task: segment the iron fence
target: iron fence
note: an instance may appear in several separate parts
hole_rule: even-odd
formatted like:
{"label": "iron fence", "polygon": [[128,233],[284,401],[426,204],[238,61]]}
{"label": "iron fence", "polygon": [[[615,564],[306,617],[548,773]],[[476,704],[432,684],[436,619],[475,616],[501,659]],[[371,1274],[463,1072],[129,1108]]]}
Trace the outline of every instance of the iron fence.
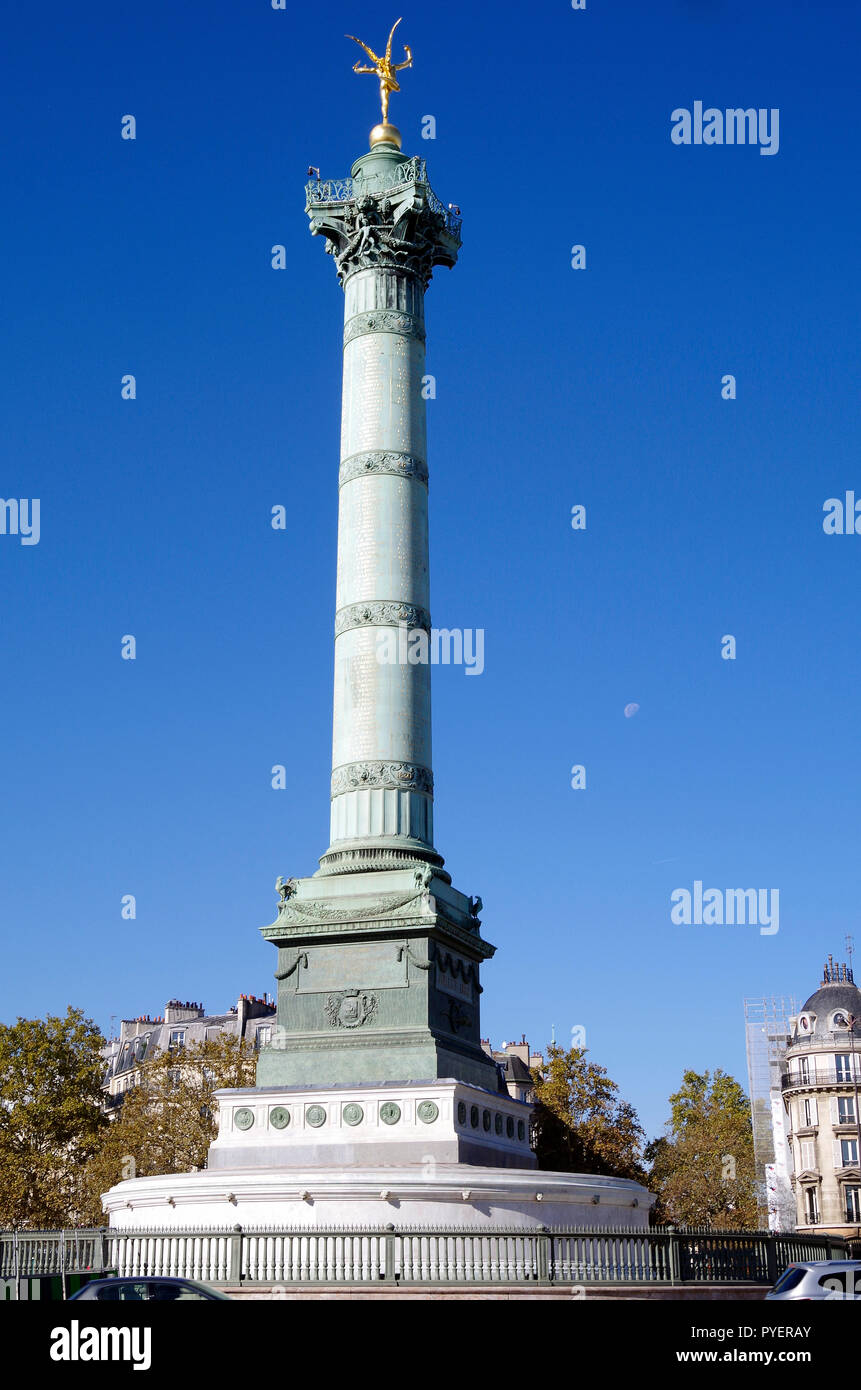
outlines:
{"label": "iron fence", "polygon": [[235,1227],[231,1229],[90,1230],[0,1233],[0,1279],[8,1281],[49,1275],[110,1272],[127,1277],[185,1277],[216,1285],[331,1284],[396,1283],[406,1285],[441,1284],[559,1284],[571,1286],[620,1283],[681,1284],[746,1282],[770,1286],[790,1262],[846,1257],[847,1242],[833,1236],[661,1228],[643,1229],[514,1229],[348,1228],[268,1229]]}

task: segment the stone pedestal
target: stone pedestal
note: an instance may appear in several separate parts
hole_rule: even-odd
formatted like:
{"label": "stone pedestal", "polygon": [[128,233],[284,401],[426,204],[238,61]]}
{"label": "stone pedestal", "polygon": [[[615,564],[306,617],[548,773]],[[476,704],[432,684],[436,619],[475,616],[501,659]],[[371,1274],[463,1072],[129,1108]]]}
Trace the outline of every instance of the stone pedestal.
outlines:
{"label": "stone pedestal", "polygon": [[364,1085],[335,1089],[270,1087],[218,1092],[219,1134],[210,1149],[208,1169],[263,1167],[293,1168],[316,1164],[348,1170],[382,1165],[423,1168],[438,1163],[483,1165],[488,1167],[533,1168],[536,1162],[529,1143],[529,1107],[503,1093],[492,1093],[448,1078],[419,1084]]}
{"label": "stone pedestal", "polygon": [[103,1199],[111,1228],[129,1231],[268,1229],[274,1232],[400,1228],[443,1230],[526,1229],[537,1227],[647,1227],[651,1197],[640,1184],[620,1179],[539,1171],[529,1145],[529,1107],[503,1093],[492,1093],[450,1078],[416,1084],[333,1088],[250,1088],[218,1092],[219,1128],[206,1172],[123,1181]]}
{"label": "stone pedestal", "polygon": [[300,879],[264,936],[278,946],[278,1022],[273,1042],[260,1053],[256,1079],[261,1086],[286,1085],[344,1086],[359,1082],[405,1082],[452,1076],[495,1092],[499,1086],[497,1064],[481,1049],[479,1018],[479,966],[494,950],[480,935],[480,925],[468,899],[452,887],[446,874],[426,864],[416,868]]}

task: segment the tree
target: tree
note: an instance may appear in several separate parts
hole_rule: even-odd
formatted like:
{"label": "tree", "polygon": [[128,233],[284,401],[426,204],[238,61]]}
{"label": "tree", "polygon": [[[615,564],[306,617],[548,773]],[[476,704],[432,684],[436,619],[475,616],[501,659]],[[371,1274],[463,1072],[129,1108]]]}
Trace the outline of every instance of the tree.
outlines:
{"label": "tree", "polygon": [[671,1114],[665,1134],[648,1145],[645,1156],[650,1165],[649,1185],[659,1198],[656,1217],[683,1225],[708,1226],[714,1229],[754,1229],[758,1226],[752,1124],[748,1097],[737,1081],[719,1068],[713,1074],[685,1071],[680,1089],[670,1097]]}
{"label": "tree", "polygon": [[64,1018],[50,1015],[43,1019],[18,1019],[14,1025],[0,1025],[0,1226],[23,1228],[53,1228],[76,1224],[80,1217],[80,1169],[97,1149],[108,1124],[101,1112],[101,1080],[104,1064],[100,1053],[105,1041],[95,1024],[70,1006]]}
{"label": "tree", "polygon": [[103,1221],[101,1194],[123,1179],[193,1171],[205,1167],[208,1148],[216,1134],[214,1091],[254,1085],[255,1051],[241,1040],[224,1033],[217,1038],[177,1050],[164,1052],[142,1065],[139,1084],[127,1092],[118,1118],[112,1123],[101,1148],[87,1166],[84,1177],[86,1219],[96,1225]]}
{"label": "tree", "polygon": [[586,1048],[573,1047],[566,1051],[556,1044],[549,1044],[543,1069],[533,1071],[536,1104],[533,1119],[533,1135],[540,1168],[547,1170],[584,1172],[640,1180],[646,1175],[641,1162],[641,1146],[645,1136],[635,1111],[629,1103],[617,1099],[618,1085],[609,1078],[605,1068],[586,1059]]}

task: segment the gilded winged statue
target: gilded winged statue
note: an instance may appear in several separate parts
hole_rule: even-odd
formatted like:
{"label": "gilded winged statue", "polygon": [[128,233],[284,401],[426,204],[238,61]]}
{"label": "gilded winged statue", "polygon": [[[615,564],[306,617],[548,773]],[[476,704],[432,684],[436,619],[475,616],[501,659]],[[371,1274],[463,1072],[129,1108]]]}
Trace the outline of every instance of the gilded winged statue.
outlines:
{"label": "gilded winged statue", "polygon": [[357,43],[371,59],[373,67],[363,66],[358,60],[354,65],[353,71],[360,74],[375,74],[379,80],[383,124],[387,124],[390,94],[401,90],[395,74],[412,65],[412,54],[409,45],[404,45],[406,60],[398,64],[393,64],[391,60],[392,39],[395,30],[401,22],[400,17],[393,26],[389,36],[384,56],[380,57],[368,46],[353,35],[345,36]]}

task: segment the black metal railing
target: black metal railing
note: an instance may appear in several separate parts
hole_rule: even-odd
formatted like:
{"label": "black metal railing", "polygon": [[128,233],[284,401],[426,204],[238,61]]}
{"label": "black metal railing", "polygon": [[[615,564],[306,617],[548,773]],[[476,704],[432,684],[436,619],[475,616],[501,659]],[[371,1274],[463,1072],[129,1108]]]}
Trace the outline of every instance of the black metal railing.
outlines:
{"label": "black metal railing", "polygon": [[811,1068],[808,1074],[790,1073],[784,1073],[781,1077],[781,1089],[807,1089],[818,1085],[841,1086],[854,1087],[856,1078],[861,1086],[861,1077],[855,1078],[842,1070],[822,1067],[815,1069]]}

